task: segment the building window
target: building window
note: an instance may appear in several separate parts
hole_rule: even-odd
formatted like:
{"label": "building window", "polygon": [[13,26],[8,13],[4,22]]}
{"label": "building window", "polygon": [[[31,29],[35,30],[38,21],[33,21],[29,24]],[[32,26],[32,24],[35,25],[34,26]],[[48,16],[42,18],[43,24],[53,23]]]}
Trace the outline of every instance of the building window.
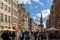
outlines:
{"label": "building window", "polygon": [[13,10],[13,14],[16,16],[18,16],[18,15],[17,11]]}
{"label": "building window", "polygon": [[8,1],[6,0],[5,0],[6,2]]}
{"label": "building window", "polygon": [[4,9],[3,8],[3,4],[4,3],[0,2],[0,8]]}
{"label": "building window", "polygon": [[7,8],[8,12],[10,12],[10,7]]}
{"label": "building window", "polygon": [[4,29],[4,26],[0,26],[0,29]]}
{"label": "building window", "polygon": [[7,2],[10,4],[10,0],[4,0]]}
{"label": "building window", "polygon": [[17,23],[17,19],[15,18],[13,18],[13,22],[16,23]]}
{"label": "building window", "polygon": [[7,12],[7,5],[4,5],[4,8]]}
{"label": "building window", "polygon": [[8,16],[8,21],[10,24],[10,16]]}
{"label": "building window", "polygon": [[11,27],[8,28],[11,29]]}
{"label": "building window", "polygon": [[10,0],[7,0],[9,4],[10,4]]}
{"label": "building window", "polygon": [[16,4],[17,3],[13,2],[13,5],[16,6]]}
{"label": "building window", "polygon": [[5,22],[7,22],[7,15],[5,15]]}
{"label": "building window", "polygon": [[2,12],[0,18],[1,16],[1,22],[3,22],[3,15]]}
{"label": "building window", "polygon": [[7,28],[7,26],[4,27]]}

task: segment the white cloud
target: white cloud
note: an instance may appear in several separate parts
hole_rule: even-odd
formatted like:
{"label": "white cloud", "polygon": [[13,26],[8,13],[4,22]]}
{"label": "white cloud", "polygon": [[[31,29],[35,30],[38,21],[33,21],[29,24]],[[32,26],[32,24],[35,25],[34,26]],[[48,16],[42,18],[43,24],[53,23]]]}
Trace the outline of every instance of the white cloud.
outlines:
{"label": "white cloud", "polygon": [[30,6],[31,9],[36,8],[34,9],[38,8],[38,6],[34,6],[30,5]]}
{"label": "white cloud", "polygon": [[[39,24],[40,20],[41,14],[42,13],[43,19],[44,28],[46,28],[46,20],[47,20],[50,13],[50,9],[46,9],[46,10],[41,11],[41,13],[36,14],[36,15],[37,16],[33,17],[37,24]],[[39,21],[36,21],[37,20]]]}
{"label": "white cloud", "polygon": [[22,0],[18,0],[18,4],[23,2],[22,1]]}
{"label": "white cloud", "polygon": [[33,17],[34,20],[36,17]]}
{"label": "white cloud", "polygon": [[44,3],[40,1],[39,4],[43,6],[44,6]]}
{"label": "white cloud", "polygon": [[46,27],[46,22],[43,22],[44,26],[45,29]]}
{"label": "white cloud", "polygon": [[45,4],[39,0],[22,0],[18,0],[18,3],[22,3],[23,2],[25,4],[32,4],[32,2],[30,1],[33,1],[37,3],[38,3],[43,6]]}
{"label": "white cloud", "polygon": [[34,0],[32,1],[39,2],[39,0],[38,0]]}
{"label": "white cloud", "polygon": [[41,14],[39,13],[35,15],[38,17],[41,17]]}
{"label": "white cloud", "polygon": [[39,0],[32,0],[35,1],[37,3],[38,3],[43,6],[45,4]]}
{"label": "white cloud", "polygon": [[46,9],[48,10],[44,10],[42,11],[43,17],[44,17],[48,16],[50,13],[50,9]]}
{"label": "white cloud", "polygon": [[32,4],[31,1],[32,0],[18,0],[20,4],[21,3],[23,2],[25,4]]}
{"label": "white cloud", "polygon": [[34,22],[36,23],[35,19],[37,18],[35,17],[33,17]]}
{"label": "white cloud", "polygon": [[44,18],[50,14],[50,9],[45,10],[41,11],[41,13],[35,14],[39,17],[40,17],[42,12],[43,18]]}

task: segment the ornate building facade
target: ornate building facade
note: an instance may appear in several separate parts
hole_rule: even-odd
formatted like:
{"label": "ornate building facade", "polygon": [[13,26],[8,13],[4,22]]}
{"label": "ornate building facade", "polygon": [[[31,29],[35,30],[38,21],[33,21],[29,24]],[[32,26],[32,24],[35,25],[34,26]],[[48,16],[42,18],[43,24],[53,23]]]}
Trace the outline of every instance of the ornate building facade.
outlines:
{"label": "ornate building facade", "polygon": [[19,21],[18,19],[19,23],[18,26],[19,24],[19,29],[23,30],[24,31],[29,31],[29,17],[30,19],[29,13],[25,10],[24,6],[23,2],[22,4],[18,4],[18,8],[19,16]]}
{"label": "ornate building facade", "polygon": [[18,18],[17,14],[18,16],[17,6],[18,0],[0,0],[0,29],[12,29],[13,26],[17,26],[18,28]]}
{"label": "ornate building facade", "polygon": [[23,23],[24,25],[23,20],[24,9],[23,4],[19,4],[17,5],[18,7],[18,14],[19,12],[18,18],[19,24],[18,22],[19,30],[23,30]]}

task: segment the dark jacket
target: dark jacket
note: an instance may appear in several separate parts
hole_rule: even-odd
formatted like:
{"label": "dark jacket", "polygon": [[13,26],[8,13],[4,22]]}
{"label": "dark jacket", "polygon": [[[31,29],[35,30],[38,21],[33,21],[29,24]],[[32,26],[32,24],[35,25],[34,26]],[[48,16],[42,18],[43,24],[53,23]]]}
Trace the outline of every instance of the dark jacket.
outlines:
{"label": "dark jacket", "polygon": [[3,32],[5,33],[2,33],[1,38],[4,40],[11,40],[9,38],[9,34],[7,32]]}
{"label": "dark jacket", "polygon": [[25,36],[25,40],[30,40],[30,38],[29,34],[26,34]]}

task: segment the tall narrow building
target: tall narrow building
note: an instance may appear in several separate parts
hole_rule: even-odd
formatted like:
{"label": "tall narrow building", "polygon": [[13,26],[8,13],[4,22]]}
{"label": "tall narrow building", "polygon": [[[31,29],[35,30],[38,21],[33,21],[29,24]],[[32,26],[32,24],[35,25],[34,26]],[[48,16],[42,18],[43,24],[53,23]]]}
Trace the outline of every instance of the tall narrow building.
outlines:
{"label": "tall narrow building", "polygon": [[18,8],[19,18],[18,22],[19,20],[19,25],[18,23],[19,27],[19,31],[21,29],[23,31],[29,31],[29,13],[25,10],[23,2],[22,4],[18,4]]}
{"label": "tall narrow building", "polygon": [[43,23],[42,14],[41,15],[40,22],[40,26],[43,27]]}
{"label": "tall narrow building", "polygon": [[44,32],[44,28],[43,21],[42,15],[41,13],[40,23],[39,28],[39,32]]}
{"label": "tall narrow building", "polygon": [[19,23],[18,24],[19,28],[18,26],[19,30],[19,31],[24,29],[23,28],[22,26],[23,24],[23,12],[24,8],[23,10],[23,4],[19,4],[17,5],[18,9],[18,15],[19,13],[18,17],[18,21]]}
{"label": "tall narrow building", "polygon": [[19,31],[21,27],[21,30],[24,30],[24,17],[25,11],[23,2],[22,4],[18,4],[18,10],[19,16],[18,14],[19,18],[19,21],[18,19],[19,23],[18,26],[19,24]]}

